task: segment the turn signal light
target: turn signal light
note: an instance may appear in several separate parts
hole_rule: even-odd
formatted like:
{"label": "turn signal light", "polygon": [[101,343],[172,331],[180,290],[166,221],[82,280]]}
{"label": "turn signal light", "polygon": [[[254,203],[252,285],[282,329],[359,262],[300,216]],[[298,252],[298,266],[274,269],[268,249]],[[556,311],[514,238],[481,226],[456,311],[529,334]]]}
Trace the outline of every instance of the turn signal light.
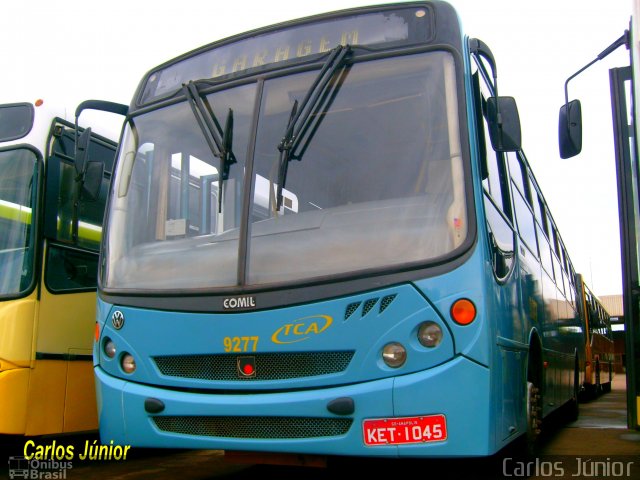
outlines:
{"label": "turn signal light", "polygon": [[100,327],[98,322],[95,323],[94,333],[94,337],[96,342],[98,342],[100,337]]}
{"label": "turn signal light", "polygon": [[463,326],[471,324],[476,318],[476,309],[474,304],[468,299],[462,298],[455,301],[451,308],[450,314],[453,320],[460,325],[464,325]]}

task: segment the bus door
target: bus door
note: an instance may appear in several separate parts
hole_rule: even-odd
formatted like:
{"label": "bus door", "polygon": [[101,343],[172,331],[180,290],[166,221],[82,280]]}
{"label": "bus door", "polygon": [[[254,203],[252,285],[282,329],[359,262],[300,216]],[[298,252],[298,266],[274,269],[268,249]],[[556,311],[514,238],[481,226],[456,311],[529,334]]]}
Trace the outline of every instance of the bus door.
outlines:
{"label": "bus door", "polygon": [[[626,343],[626,364],[628,407],[628,428],[640,428],[638,413],[640,406],[640,259],[638,253],[640,242],[640,192],[636,123],[636,114],[632,108],[638,108],[636,90],[639,86],[632,81],[632,66],[610,69],[611,97],[614,121],[614,136],[616,156],[616,167],[618,183],[618,198],[620,214],[620,228],[622,252],[623,293]],[[632,98],[636,104],[631,103]]]}

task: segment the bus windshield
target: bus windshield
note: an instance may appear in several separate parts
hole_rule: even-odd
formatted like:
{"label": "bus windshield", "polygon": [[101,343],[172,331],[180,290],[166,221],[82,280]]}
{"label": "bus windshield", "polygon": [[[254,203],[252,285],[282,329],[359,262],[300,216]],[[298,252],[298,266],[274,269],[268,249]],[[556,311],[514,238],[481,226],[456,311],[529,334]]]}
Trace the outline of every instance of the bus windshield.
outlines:
{"label": "bus windshield", "polygon": [[33,279],[33,229],[35,225],[32,214],[32,210],[34,206],[37,180],[35,173],[37,169],[37,157],[35,151],[27,147],[4,150],[0,151],[0,296],[19,294],[29,287]]}
{"label": "bus windshield", "polygon": [[[207,143],[206,134],[187,100],[133,117],[126,127],[112,194],[106,251],[105,287],[113,289],[183,290],[306,281],[426,263],[449,254],[464,242],[468,230],[459,129],[459,115],[453,55],[445,52],[435,51],[348,63],[337,69],[320,95],[319,106],[308,115],[308,127],[282,173],[282,156],[279,148],[296,102],[302,101],[318,75],[318,69],[280,76],[274,74],[265,80],[200,94],[219,125],[233,112],[233,152],[236,161],[220,172],[220,161]],[[218,204],[221,184],[223,189],[220,209]],[[283,201],[277,200],[280,183]]]}

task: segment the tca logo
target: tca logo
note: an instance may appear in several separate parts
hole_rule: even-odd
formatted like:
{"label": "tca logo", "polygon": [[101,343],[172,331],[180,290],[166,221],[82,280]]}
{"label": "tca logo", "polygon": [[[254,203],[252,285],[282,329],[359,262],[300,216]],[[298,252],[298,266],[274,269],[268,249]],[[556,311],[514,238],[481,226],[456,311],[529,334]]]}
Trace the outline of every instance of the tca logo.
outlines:
{"label": "tca logo", "polygon": [[313,335],[319,334],[327,330],[331,325],[333,321],[332,317],[325,315],[312,315],[314,316],[305,317],[298,319],[290,323],[285,324],[274,332],[271,337],[272,342],[278,344],[288,344],[300,342],[308,339]]}

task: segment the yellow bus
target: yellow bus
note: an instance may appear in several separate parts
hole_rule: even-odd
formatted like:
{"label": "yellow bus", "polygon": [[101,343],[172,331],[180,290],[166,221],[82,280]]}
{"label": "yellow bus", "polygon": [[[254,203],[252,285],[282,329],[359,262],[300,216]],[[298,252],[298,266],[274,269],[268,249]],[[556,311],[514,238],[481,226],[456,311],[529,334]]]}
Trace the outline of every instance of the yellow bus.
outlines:
{"label": "yellow bus", "polygon": [[95,318],[97,267],[102,218],[117,143],[88,129],[78,128],[39,101],[32,103],[16,103],[0,105],[0,434],[36,435],[97,430],[97,420],[91,351]]}
{"label": "yellow bus", "polygon": [[611,383],[613,379],[614,345],[610,316],[598,298],[587,286],[582,275],[577,273],[576,280],[578,295],[578,307],[583,323],[585,343],[584,379],[582,385],[582,396],[586,399],[592,398],[600,393],[609,392],[611,388]]}

